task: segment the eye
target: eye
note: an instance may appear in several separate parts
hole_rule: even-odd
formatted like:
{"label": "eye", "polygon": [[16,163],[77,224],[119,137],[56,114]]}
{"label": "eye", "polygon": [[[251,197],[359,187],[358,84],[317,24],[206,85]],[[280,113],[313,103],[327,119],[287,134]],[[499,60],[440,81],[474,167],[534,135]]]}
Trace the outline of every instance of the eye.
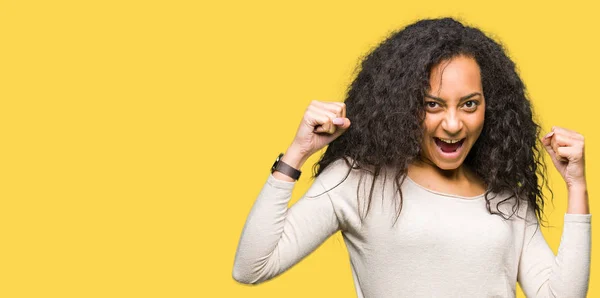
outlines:
{"label": "eye", "polygon": [[478,104],[479,103],[473,100],[469,100],[464,103],[465,108],[470,111],[474,111],[476,108]]}
{"label": "eye", "polygon": [[438,105],[438,103],[433,101],[430,101],[426,102],[426,107],[432,109],[437,107]]}

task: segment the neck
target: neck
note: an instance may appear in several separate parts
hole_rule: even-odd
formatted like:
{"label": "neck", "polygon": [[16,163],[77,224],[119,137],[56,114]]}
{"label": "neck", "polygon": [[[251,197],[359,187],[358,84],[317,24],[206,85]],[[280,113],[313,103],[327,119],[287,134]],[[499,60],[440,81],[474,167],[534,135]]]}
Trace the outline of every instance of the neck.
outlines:
{"label": "neck", "polygon": [[440,168],[430,160],[423,157],[418,157],[412,165],[416,167],[421,171],[441,177],[445,180],[452,181],[460,181],[469,180],[470,173],[466,166],[462,163],[457,169],[442,169]]}

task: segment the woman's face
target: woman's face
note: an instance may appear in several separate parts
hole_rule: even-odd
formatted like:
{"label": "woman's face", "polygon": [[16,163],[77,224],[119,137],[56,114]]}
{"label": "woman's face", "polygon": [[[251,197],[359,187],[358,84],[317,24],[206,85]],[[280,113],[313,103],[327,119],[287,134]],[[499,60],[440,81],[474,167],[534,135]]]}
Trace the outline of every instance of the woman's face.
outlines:
{"label": "woman's face", "polygon": [[421,156],[425,159],[430,161],[442,170],[452,170],[457,168],[461,165],[482,131],[485,113],[485,101],[482,86],[479,66],[473,58],[462,56],[457,56],[448,60],[443,61],[434,67],[430,74],[430,89],[426,91],[425,102],[425,108],[426,114],[424,124],[425,131],[421,146]]}

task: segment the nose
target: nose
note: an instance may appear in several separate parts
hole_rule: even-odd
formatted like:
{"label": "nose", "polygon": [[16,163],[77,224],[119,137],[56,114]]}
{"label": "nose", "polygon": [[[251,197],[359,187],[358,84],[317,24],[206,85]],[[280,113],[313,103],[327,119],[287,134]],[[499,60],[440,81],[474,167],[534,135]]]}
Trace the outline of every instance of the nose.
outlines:
{"label": "nose", "polygon": [[461,120],[458,116],[456,111],[449,110],[446,114],[442,122],[442,128],[450,135],[455,135],[459,133],[462,129],[463,128],[463,124]]}

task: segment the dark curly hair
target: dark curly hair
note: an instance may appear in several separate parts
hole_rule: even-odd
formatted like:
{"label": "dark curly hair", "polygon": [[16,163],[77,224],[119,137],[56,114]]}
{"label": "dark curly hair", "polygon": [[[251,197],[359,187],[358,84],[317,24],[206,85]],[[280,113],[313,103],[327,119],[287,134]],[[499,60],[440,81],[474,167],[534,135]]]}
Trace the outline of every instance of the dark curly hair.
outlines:
{"label": "dark curly hair", "polygon": [[[347,177],[352,169],[361,169],[361,176],[367,172],[376,178],[388,167],[395,169],[394,178],[395,188],[399,193],[399,200],[396,204],[397,220],[402,208],[403,197],[400,188],[406,177],[408,165],[419,157],[425,116],[424,94],[429,88],[430,73],[433,67],[443,61],[461,55],[474,58],[480,67],[482,85],[486,100],[484,126],[481,134],[464,161],[487,185],[485,197],[489,214],[497,214],[506,219],[514,215],[523,201],[527,201],[541,224],[543,215],[544,199],[542,188],[544,184],[552,192],[548,186],[546,166],[541,154],[539,137],[540,127],[533,119],[532,109],[524,84],[517,73],[514,62],[508,57],[502,46],[477,28],[466,26],[452,18],[420,20],[393,33],[362,59],[360,70],[347,90],[346,102],[347,116],[353,123],[345,133],[330,143],[318,162],[313,167],[313,178],[317,177],[332,162],[343,158],[350,168]],[[490,201],[502,191],[511,195],[499,203],[514,202],[511,215],[490,210]],[[365,215],[369,211],[375,182],[373,178]]]}

